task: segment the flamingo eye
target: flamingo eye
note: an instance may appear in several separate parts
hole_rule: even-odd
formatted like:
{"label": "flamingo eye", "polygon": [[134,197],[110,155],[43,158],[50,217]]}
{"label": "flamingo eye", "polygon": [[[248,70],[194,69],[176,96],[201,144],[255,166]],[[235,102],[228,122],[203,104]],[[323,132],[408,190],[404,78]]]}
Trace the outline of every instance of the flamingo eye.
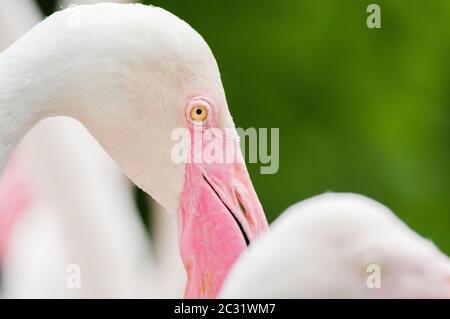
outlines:
{"label": "flamingo eye", "polygon": [[200,122],[205,120],[206,119],[208,115],[208,111],[206,107],[202,105],[196,105],[192,107],[190,115],[191,119],[194,121]]}

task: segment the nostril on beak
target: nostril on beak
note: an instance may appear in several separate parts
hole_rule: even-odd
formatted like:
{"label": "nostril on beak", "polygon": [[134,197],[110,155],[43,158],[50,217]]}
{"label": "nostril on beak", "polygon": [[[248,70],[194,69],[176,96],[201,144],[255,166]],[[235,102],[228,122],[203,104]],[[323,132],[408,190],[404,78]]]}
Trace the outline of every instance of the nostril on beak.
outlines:
{"label": "nostril on beak", "polygon": [[240,211],[241,211],[245,218],[248,219],[248,213],[243,203],[242,204],[242,200],[239,194],[240,193],[235,192],[236,198],[238,202]]}
{"label": "nostril on beak", "polygon": [[234,192],[241,212],[251,229],[254,229],[255,225],[254,217],[248,209],[248,205],[246,205],[246,201],[243,198],[241,194],[238,190],[239,189],[235,189],[235,192]]}

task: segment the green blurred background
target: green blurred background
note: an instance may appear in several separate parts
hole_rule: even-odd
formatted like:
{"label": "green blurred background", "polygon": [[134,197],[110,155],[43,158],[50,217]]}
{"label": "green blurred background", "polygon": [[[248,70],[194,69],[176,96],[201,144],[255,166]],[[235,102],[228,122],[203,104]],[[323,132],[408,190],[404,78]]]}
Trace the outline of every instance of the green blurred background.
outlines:
{"label": "green blurred background", "polygon": [[[326,191],[355,192],[367,195],[385,204],[422,235],[431,239],[449,255],[450,248],[450,0],[424,1],[388,0],[384,1],[328,0],[240,1],[236,0],[218,1],[199,0],[157,1],[143,1],[165,8],[188,22],[207,40],[219,64],[228,101],[237,127],[280,127],[280,169],[276,175],[260,175],[258,163],[248,165],[254,184],[270,221],[295,202]],[[382,29],[367,29],[367,5],[375,2],[381,6]],[[47,14],[54,10],[54,1],[40,1]]]}

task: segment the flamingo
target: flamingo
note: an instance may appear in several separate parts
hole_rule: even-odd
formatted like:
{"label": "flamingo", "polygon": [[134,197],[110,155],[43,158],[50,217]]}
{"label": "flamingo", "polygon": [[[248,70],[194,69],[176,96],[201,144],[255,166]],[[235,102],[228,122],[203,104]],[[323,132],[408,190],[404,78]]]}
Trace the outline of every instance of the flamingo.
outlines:
{"label": "flamingo", "polygon": [[[40,189],[39,195],[27,196],[28,202],[9,215],[16,218],[6,218],[12,210],[0,209],[0,222],[4,218],[1,245],[9,250],[4,261],[6,297],[39,297],[78,298],[97,297],[142,297],[177,298],[182,296],[182,288],[185,278],[177,252],[178,246],[175,240],[176,226],[174,218],[166,217],[161,208],[153,203],[153,217],[152,227],[156,229],[156,234],[152,239],[152,259],[146,251],[150,248],[146,245],[142,230],[135,220],[136,213],[128,191],[128,183],[121,175],[113,162],[79,123],[66,117],[47,119],[31,130],[16,152],[14,167],[9,165],[14,174],[8,173],[0,185],[0,189],[6,190],[2,204],[9,205],[24,202],[12,200],[19,194],[16,180],[24,174],[17,174],[26,168],[29,182],[33,180],[33,189]],[[27,0],[5,0],[0,5],[0,14],[7,13],[17,18],[8,22],[2,30],[1,39],[11,39],[23,33],[41,18],[33,3]],[[72,289],[65,284],[67,275],[66,270],[71,263],[79,264],[83,270],[83,285],[78,289]],[[83,0],[71,4],[97,2],[93,0]],[[68,4],[64,1],[60,1],[63,6]],[[73,167],[66,173],[67,167]],[[22,181],[21,190],[25,189]],[[74,229],[82,231],[82,235]],[[18,222],[13,221],[19,216]]]}
{"label": "flamingo", "polygon": [[[136,220],[136,212],[129,193],[129,183],[122,176],[116,166],[80,124],[68,118],[54,118],[44,121],[31,130],[18,149],[5,177],[0,185],[0,203],[7,206],[0,209],[1,257],[5,274],[4,287],[6,297],[152,297],[180,297],[177,287],[173,290],[173,285],[159,283],[162,271],[154,268],[161,263],[156,260],[150,260],[145,236],[142,228]],[[42,18],[32,2],[26,0],[4,0],[0,5],[0,12],[17,19],[3,20],[2,39],[10,42]],[[74,262],[83,269],[83,285],[78,290],[66,286],[66,268]],[[182,283],[183,278],[173,266],[175,261],[171,260],[161,265]],[[176,246],[165,247],[165,254],[172,255]],[[163,238],[155,244],[165,243]],[[67,136],[62,142],[60,135]],[[142,286],[145,281],[152,285]],[[161,227],[169,222],[164,220]],[[172,226],[166,230],[172,232]],[[32,197],[29,190],[33,191]]]}
{"label": "flamingo", "polygon": [[271,226],[271,231],[260,238],[241,257],[231,271],[223,286],[220,297],[225,298],[450,298],[450,259],[437,249],[432,242],[421,237],[409,228],[386,207],[375,201],[364,196],[350,193],[326,193],[303,201],[288,208]]}
{"label": "flamingo", "polygon": [[[23,137],[35,124],[48,117],[69,116],[81,122],[132,181],[159,202],[169,213],[177,215],[181,257],[187,273],[185,296],[189,298],[201,298],[216,297],[229,270],[250,242],[268,229],[267,222],[245,166],[242,162],[229,164],[207,163],[175,163],[171,158],[170,136],[175,128],[186,128],[194,138],[194,128],[198,123],[221,131],[235,127],[227,106],[216,62],[207,44],[189,25],[163,9],[141,5],[119,4],[98,4],[70,8],[54,14],[36,26],[0,55],[0,170],[4,168],[12,152]],[[201,119],[192,112],[201,109]],[[238,137],[233,131],[234,143],[238,145]]]}

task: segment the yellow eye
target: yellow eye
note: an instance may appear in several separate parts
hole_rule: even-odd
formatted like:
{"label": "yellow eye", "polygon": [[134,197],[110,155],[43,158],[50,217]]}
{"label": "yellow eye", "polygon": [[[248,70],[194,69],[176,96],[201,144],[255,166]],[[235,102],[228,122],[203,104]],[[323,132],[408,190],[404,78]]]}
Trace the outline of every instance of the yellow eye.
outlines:
{"label": "yellow eye", "polygon": [[207,118],[208,114],[208,111],[206,107],[202,105],[193,106],[190,114],[192,120],[195,121],[203,121]]}

